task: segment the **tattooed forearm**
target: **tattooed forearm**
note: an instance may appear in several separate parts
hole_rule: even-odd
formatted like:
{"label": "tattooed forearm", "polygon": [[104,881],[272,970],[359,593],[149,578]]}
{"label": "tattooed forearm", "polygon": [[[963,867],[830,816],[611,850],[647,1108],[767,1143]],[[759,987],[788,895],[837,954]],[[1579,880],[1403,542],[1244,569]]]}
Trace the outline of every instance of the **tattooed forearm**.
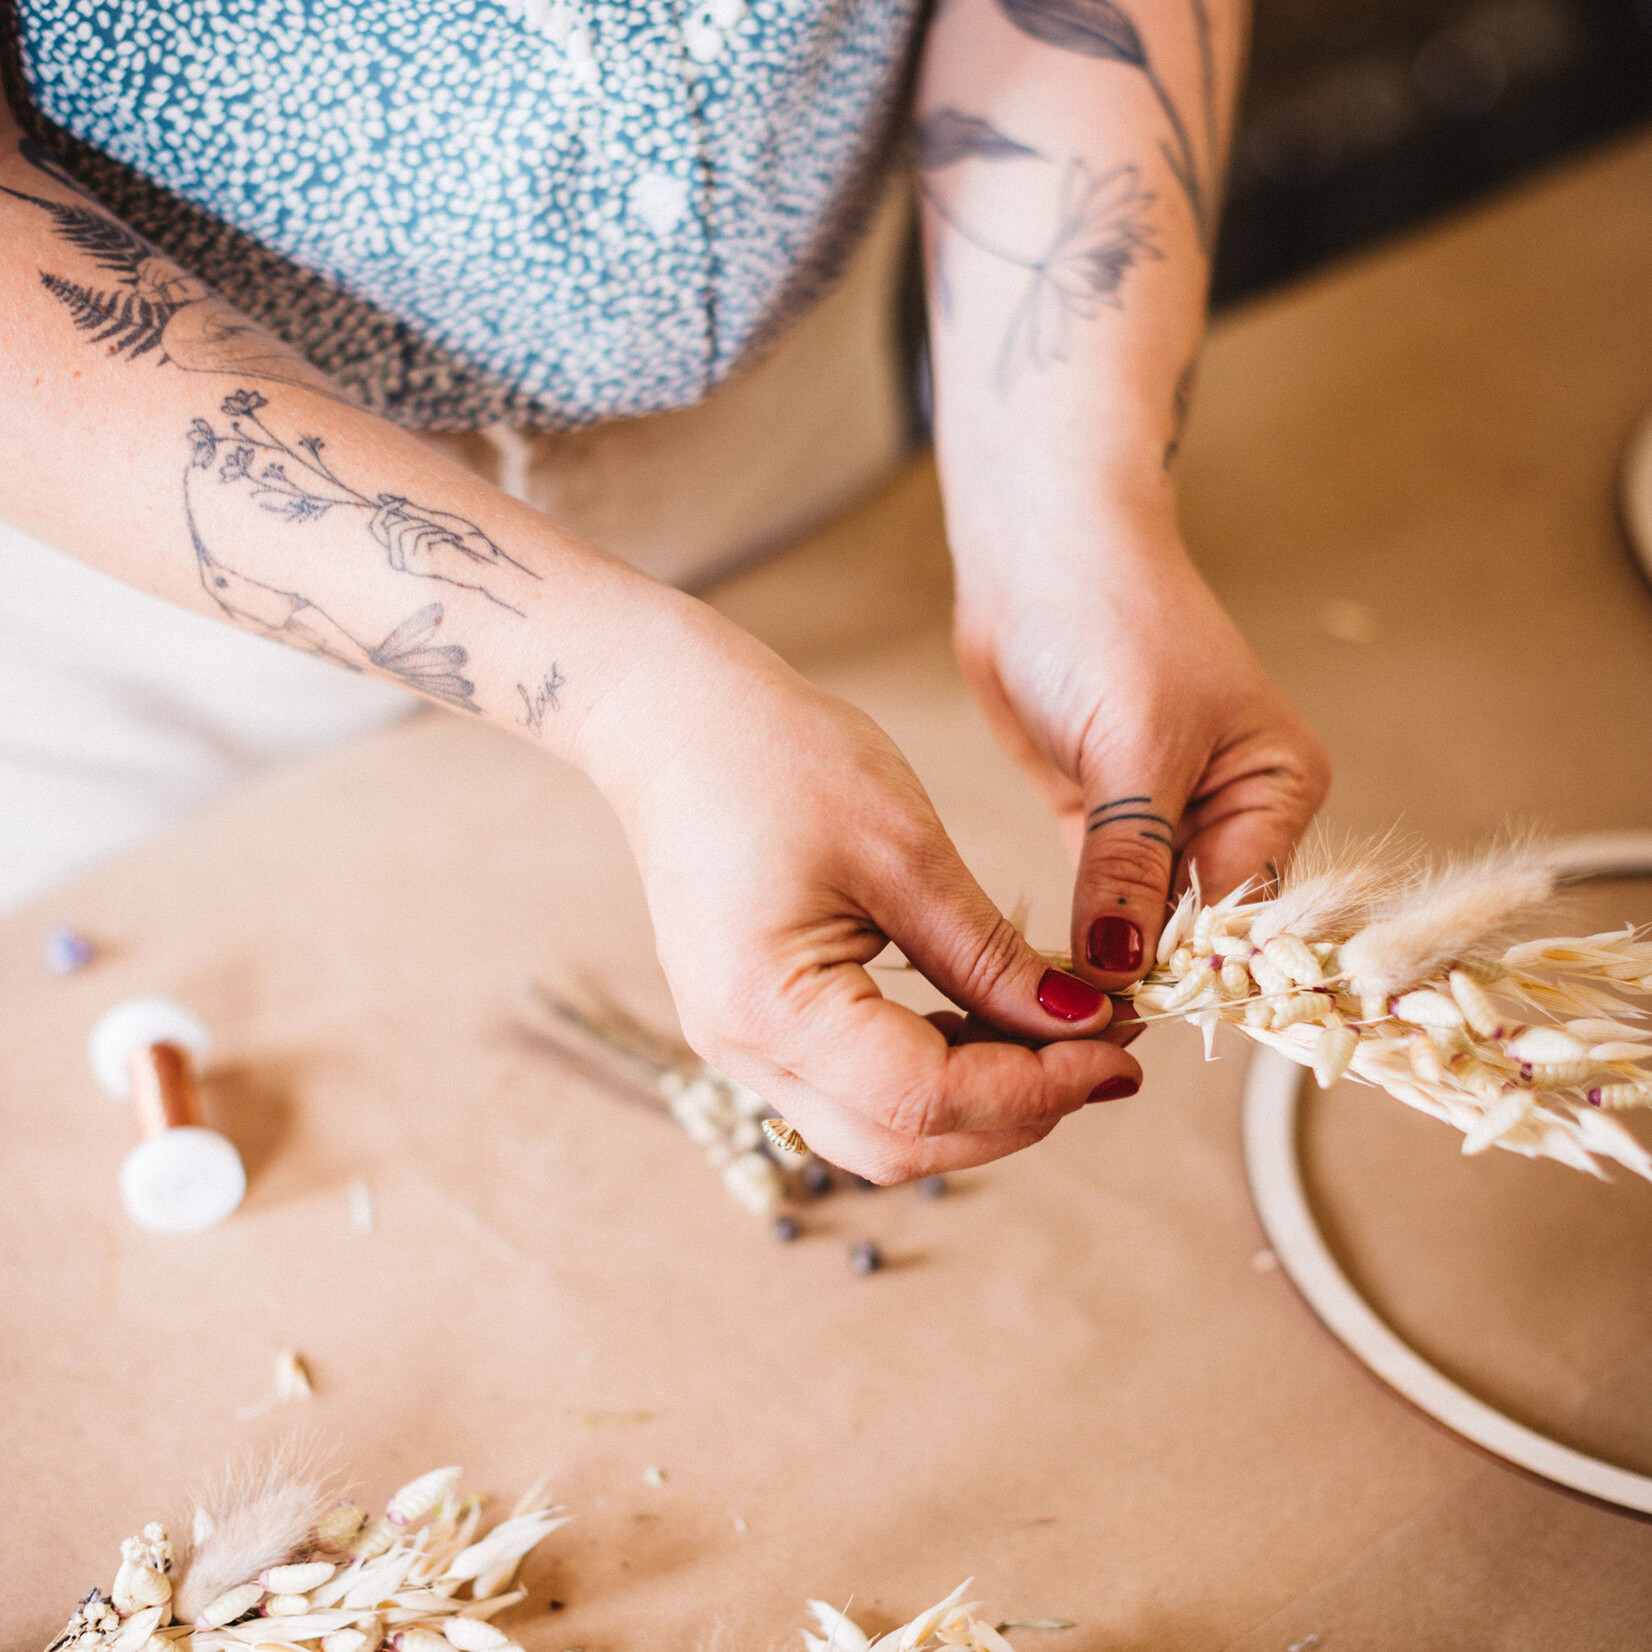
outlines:
{"label": "tattooed forearm", "polygon": [[530,691],[526,685],[519,683],[515,687],[522,702],[523,712],[518,720],[520,725],[536,736],[542,733],[547,711],[560,710],[558,695],[565,680],[555,662],[536,689]]}
{"label": "tattooed forearm", "polygon": [[35,208],[49,220],[56,239],[91,262],[98,275],[81,280],[55,271],[40,270],[41,285],[64,307],[74,328],[112,357],[132,362],[147,357],[152,364],[186,371],[300,386],[340,401],[346,400],[328,380],[289,348],[246,320],[201,282],[99,206],[31,139],[22,139],[17,152],[37,172],[76,197],[66,202],[0,183],[0,194]]}
{"label": "tattooed forearm", "polygon": [[[1001,244],[952,209],[936,175],[965,160],[1050,162],[1037,150],[1010,137],[983,118],[944,108],[921,122],[917,134],[921,192],[942,221],[980,252],[1029,272],[1025,292],[1012,315],[1001,350],[996,375],[999,393],[1007,395],[1027,366],[1038,370],[1070,358],[1074,323],[1095,318],[1103,307],[1122,308],[1124,276],[1141,260],[1161,257],[1144,214],[1155,197],[1140,188],[1137,168],[1125,165],[1096,175],[1082,158],[1072,157],[1061,172],[1055,224],[1045,245],[1031,253]],[[943,275],[937,279],[943,310],[951,303]]]}
{"label": "tattooed forearm", "polygon": [[[364,540],[377,546],[390,571],[471,592],[521,618],[522,610],[508,598],[539,577],[504,552],[479,526],[455,514],[418,506],[400,495],[364,492],[342,477],[324,455],[325,442],[315,435],[284,438],[269,419],[267,397],[244,386],[220,401],[217,421],[198,416],[184,433],[190,456],[183,476],[185,513],[203,588],[226,618],[355,670],[375,669],[428,696],[479,713],[466,647],[436,640],[446,616],[443,603],[427,603],[407,613],[392,594],[393,612],[371,629],[343,624],[326,603],[246,571],[254,550],[243,548],[249,536],[235,531],[237,500],[302,531],[328,519],[358,522]],[[539,718],[563,680],[554,667]]]}
{"label": "tattooed forearm", "polygon": [[260,415],[269,402],[257,391],[242,389],[223,399],[219,410],[229,423],[221,432],[205,417],[194,420],[187,434],[197,469],[215,470],[219,484],[242,486],[260,508],[293,523],[313,522],[335,511],[367,513],[367,530],[385,552],[391,569],[471,590],[516,614],[522,612],[484,574],[537,581],[538,576],[510,557],[476,524],[453,514],[414,505],[404,497],[384,492],[369,496],[341,479],[322,456],[325,444],[319,436],[305,434],[290,442],[275,433]]}
{"label": "tattooed forearm", "polygon": [[1192,140],[1177,103],[1163,83],[1138,28],[1128,14],[1111,0],[996,0],[1005,17],[1021,31],[1047,45],[1100,60],[1114,62],[1140,73],[1158,102],[1171,132],[1169,138],[1160,140],[1160,152],[1185,195],[1200,249],[1209,255],[1214,231],[1212,195],[1215,187],[1216,151],[1215,76],[1209,17],[1203,0],[1191,0],[1200,56],[1202,109],[1206,157],[1203,171],[1195,155]]}

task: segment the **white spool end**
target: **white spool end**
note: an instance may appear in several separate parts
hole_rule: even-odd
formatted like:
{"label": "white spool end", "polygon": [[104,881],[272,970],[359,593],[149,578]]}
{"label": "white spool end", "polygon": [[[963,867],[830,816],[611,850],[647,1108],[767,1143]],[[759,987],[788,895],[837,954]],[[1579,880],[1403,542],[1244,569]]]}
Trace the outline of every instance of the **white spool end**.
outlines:
{"label": "white spool end", "polygon": [[247,1186],[243,1164],[234,1145],[218,1132],[195,1125],[168,1130],[135,1146],[121,1165],[120,1186],[124,1208],[135,1223],[151,1231],[170,1234],[196,1233],[220,1224],[240,1206]]}
{"label": "white spool end", "polygon": [[197,1016],[179,1004],[161,997],[124,1000],[107,1011],[94,1026],[88,1045],[88,1056],[93,1073],[101,1087],[114,1097],[126,1100],[131,1094],[128,1064],[132,1052],[160,1043],[172,1042],[189,1050],[199,1062],[208,1055],[211,1045],[210,1034]]}

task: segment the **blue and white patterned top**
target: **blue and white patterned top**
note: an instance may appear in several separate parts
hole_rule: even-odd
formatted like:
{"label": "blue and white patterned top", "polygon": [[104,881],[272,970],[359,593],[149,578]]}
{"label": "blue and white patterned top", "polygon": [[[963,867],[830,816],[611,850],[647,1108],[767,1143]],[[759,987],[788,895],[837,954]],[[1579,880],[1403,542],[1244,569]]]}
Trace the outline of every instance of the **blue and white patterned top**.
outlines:
{"label": "blue and white patterned top", "polygon": [[68,167],[138,228],[378,409],[412,426],[459,429],[499,421],[550,429],[692,404],[807,306],[840,268],[875,197],[903,108],[922,0],[101,0],[16,0],[17,59],[38,134]]}

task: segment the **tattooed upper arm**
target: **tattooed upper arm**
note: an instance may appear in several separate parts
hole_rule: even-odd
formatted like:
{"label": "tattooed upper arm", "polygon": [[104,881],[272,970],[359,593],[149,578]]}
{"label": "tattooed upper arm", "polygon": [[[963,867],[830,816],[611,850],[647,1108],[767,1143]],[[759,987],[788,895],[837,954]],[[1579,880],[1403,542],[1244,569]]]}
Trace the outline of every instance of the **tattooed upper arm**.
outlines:
{"label": "tattooed upper arm", "polygon": [[201,282],[101,207],[30,138],[16,140],[16,152],[47,186],[54,184],[73,198],[67,200],[0,182],[0,194],[38,211],[63,249],[80,260],[83,273],[69,274],[58,269],[38,271],[43,289],[62,305],[73,328],[109,356],[127,362],[147,358],[151,363],[190,372],[292,384],[344,401],[329,379],[290,348],[245,319]]}

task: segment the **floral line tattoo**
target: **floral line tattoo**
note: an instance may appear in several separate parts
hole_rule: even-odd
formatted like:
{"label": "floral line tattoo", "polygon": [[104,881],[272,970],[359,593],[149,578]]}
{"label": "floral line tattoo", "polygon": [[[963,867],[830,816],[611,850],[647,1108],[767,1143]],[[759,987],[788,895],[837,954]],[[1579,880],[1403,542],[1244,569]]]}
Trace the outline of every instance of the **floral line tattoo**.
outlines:
{"label": "floral line tattoo", "polygon": [[[397,622],[381,639],[359,635],[301,592],[256,579],[210,548],[203,527],[203,488],[240,498],[300,530],[339,512],[355,515],[396,572],[470,591],[517,615],[522,612],[483,581],[483,574],[538,580],[466,518],[416,505],[396,494],[368,495],[346,482],[323,456],[325,442],[313,435],[286,441],[263,416],[269,400],[255,390],[242,388],[223,398],[218,411],[225,425],[197,416],[184,433],[189,455],[184,474],[184,510],[203,588],[227,619],[358,672],[375,668],[414,690],[458,708],[480,713],[473,682],[465,673],[471,659],[465,646],[438,640],[446,612],[441,602],[428,602]],[[554,668],[546,683],[551,705],[562,678]]]}
{"label": "floral line tattoo", "polygon": [[1201,251],[1210,254],[1214,228],[1211,196],[1215,175],[1215,78],[1209,17],[1203,0],[1190,0],[1200,55],[1202,111],[1206,128],[1207,177],[1202,177],[1188,130],[1174,99],[1161,81],[1138,28],[1126,12],[1110,0],[996,0],[1009,22],[1032,38],[1059,49],[1131,67],[1142,74],[1160,106],[1171,129],[1171,139],[1160,141],[1160,151],[1187,199]]}
{"label": "floral line tattoo", "polygon": [[1010,320],[999,358],[995,380],[1001,395],[1007,395],[1028,365],[1036,370],[1070,359],[1074,322],[1094,319],[1103,306],[1122,310],[1125,275],[1141,260],[1162,258],[1144,214],[1156,197],[1140,187],[1138,168],[1127,164],[1097,175],[1081,157],[1070,158],[1061,175],[1055,227],[1044,249],[1034,257],[1002,245],[959,217],[935,185],[933,174],[964,160],[1030,160],[1051,164],[1040,152],[1009,137],[985,120],[948,107],[920,122],[917,135],[921,191],[938,216],[965,240],[989,256],[1030,272],[1028,285]]}
{"label": "floral line tattoo", "polygon": [[522,611],[479,580],[479,569],[509,570],[535,582],[539,577],[507,555],[479,526],[457,515],[412,504],[406,497],[385,493],[368,496],[342,480],[321,455],[325,444],[318,435],[301,436],[291,445],[274,433],[259,415],[269,402],[261,393],[243,388],[223,399],[219,410],[230,422],[221,435],[206,418],[195,418],[187,433],[194,469],[209,470],[217,464],[217,480],[224,485],[243,485],[258,507],[291,523],[309,523],[340,509],[370,513],[366,528],[385,552],[391,569],[471,590],[518,616]]}

